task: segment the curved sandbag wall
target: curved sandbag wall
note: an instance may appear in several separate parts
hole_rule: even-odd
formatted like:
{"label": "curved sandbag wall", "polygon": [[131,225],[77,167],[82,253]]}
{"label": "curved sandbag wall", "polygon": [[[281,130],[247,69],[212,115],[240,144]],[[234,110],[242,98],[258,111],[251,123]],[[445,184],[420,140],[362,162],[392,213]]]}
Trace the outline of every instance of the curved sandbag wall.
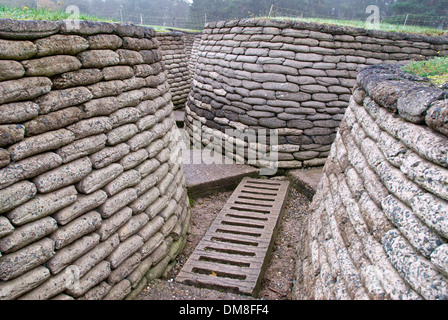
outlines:
{"label": "curved sandbag wall", "polygon": [[[277,143],[272,150],[278,151],[278,168],[294,168],[320,166],[324,164],[349,101],[358,71],[365,66],[386,62],[395,63],[447,54],[448,38],[413,35],[292,21],[246,19],[211,23],[206,24],[198,50],[198,55],[193,82],[186,109],[186,128],[193,140],[204,146],[210,144],[223,145],[227,143],[246,146],[245,152],[230,154],[236,159],[244,158],[248,162],[248,152],[260,152],[256,144],[249,144],[243,139],[226,134],[225,130],[278,130]],[[263,154],[258,159],[263,160]],[[269,154],[269,145],[266,149]]]}
{"label": "curved sandbag wall", "polygon": [[188,65],[190,73],[191,78],[194,74],[194,70],[196,66],[199,45],[202,37],[202,33],[200,34],[195,33],[193,34],[186,34],[184,37],[184,41],[186,45],[186,49],[188,58]]}
{"label": "curved sandbag wall", "polygon": [[162,54],[162,59],[168,72],[167,73],[167,81],[170,86],[170,91],[172,95],[172,100],[175,109],[183,109],[189,93],[191,84],[191,76],[189,66],[189,55],[187,51],[187,45],[185,41],[185,34],[180,32],[176,32],[157,32],[156,36],[158,41],[160,42],[160,47]]}
{"label": "curved sandbag wall", "polygon": [[176,128],[166,71],[154,30],[132,25],[82,21],[77,24],[73,21],[63,22],[2,20],[0,28],[0,299],[130,299],[146,286],[147,280],[160,277],[185,243],[189,220],[188,202],[180,152],[175,136]]}
{"label": "curved sandbag wall", "polygon": [[390,65],[365,67],[359,74],[353,95],[323,171],[323,175],[304,225],[302,241],[298,246],[295,292],[295,299],[448,299],[448,126],[448,92],[423,82],[418,78],[402,72],[400,68]]}

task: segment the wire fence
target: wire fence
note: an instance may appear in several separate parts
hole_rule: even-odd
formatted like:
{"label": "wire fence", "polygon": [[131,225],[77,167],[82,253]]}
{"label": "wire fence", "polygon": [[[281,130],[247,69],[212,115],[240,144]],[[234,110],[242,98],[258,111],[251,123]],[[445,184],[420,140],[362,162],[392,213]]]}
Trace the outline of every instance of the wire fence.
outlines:
{"label": "wire fence", "polygon": [[448,30],[448,18],[445,16],[438,17],[421,15],[408,14],[398,15],[387,17],[381,20],[386,23],[401,25],[421,26],[435,28],[433,29]]}
{"label": "wire fence", "polygon": [[[336,10],[330,8],[328,14],[320,14],[313,11],[305,11],[287,8],[282,8],[276,5],[272,5],[269,13],[269,17],[274,18],[301,18],[305,19],[309,18],[314,19],[337,20],[349,20],[354,22],[357,21],[359,25],[365,24],[370,14],[364,12],[352,15],[349,17],[345,16]],[[445,15],[437,16],[433,16],[421,14],[407,14],[387,16],[379,13],[380,23],[403,26],[413,26],[426,27],[443,30],[448,30],[448,17]]]}
{"label": "wire fence", "polygon": [[193,16],[187,17],[142,17],[143,24],[148,25],[160,26],[174,28],[178,28],[196,30],[201,31],[204,27],[205,23],[212,21],[222,20],[222,18],[208,15],[204,14],[202,15]]}
{"label": "wire fence", "polygon": [[[357,14],[353,14],[349,16],[344,16],[343,12],[330,8],[326,14],[319,13],[314,11],[309,11],[287,8],[283,8],[273,4],[270,9],[266,14],[269,18],[284,18],[309,19],[332,20],[336,23],[342,20],[349,21],[358,27],[366,27],[366,21],[370,14],[360,10]],[[380,23],[401,26],[413,26],[426,27],[443,30],[448,30],[448,18],[446,15],[434,16],[419,14],[412,14],[394,15],[388,16],[379,14]],[[212,21],[227,20],[222,17],[212,16],[205,14],[186,17],[143,17],[143,24],[148,25],[197,30],[201,31],[206,23]],[[254,18],[253,14],[246,16],[246,18]]]}
{"label": "wire fence", "polygon": [[[206,23],[212,21],[231,20],[223,16],[214,16],[206,14],[196,15],[190,15],[181,17],[165,16],[146,16],[139,13],[132,13],[124,11],[120,9],[105,13],[105,16],[111,16],[119,21],[138,23],[155,26],[162,26],[170,28],[178,28],[196,30],[201,31]],[[257,13],[257,15],[267,16],[271,18],[283,18],[336,20],[335,22],[343,20],[352,22],[359,27],[366,27],[366,22],[370,14],[365,12],[365,9],[359,9],[356,14],[350,13],[350,16],[345,16],[346,12],[337,8],[317,8],[312,9],[302,8],[284,8],[274,4],[264,9],[267,11]],[[448,15],[443,12],[438,15],[412,14],[392,15],[386,15],[379,11],[379,19],[381,24],[386,24],[402,26],[417,26],[443,30],[448,30]],[[0,4],[15,6],[19,6],[27,4],[35,3],[36,0],[0,0]],[[254,13],[244,11],[239,18],[254,18]]]}

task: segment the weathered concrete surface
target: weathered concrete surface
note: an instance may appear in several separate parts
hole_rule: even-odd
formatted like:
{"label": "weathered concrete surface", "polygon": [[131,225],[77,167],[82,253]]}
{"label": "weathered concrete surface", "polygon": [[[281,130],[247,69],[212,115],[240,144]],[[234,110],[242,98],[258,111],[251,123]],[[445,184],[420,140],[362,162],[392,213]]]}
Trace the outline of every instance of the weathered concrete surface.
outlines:
{"label": "weathered concrete surface", "polygon": [[323,167],[315,167],[317,168],[300,169],[288,170],[287,175],[288,179],[291,180],[293,187],[305,195],[311,201],[315,194],[320,180],[322,175]]}
{"label": "weathered concrete surface", "polygon": [[[259,177],[259,169],[247,165],[239,164],[225,164],[225,157],[217,157],[214,159],[223,164],[210,163],[213,158],[211,157],[200,157],[204,154],[199,150],[183,150],[183,159],[184,169],[188,192],[189,196],[193,198],[199,196],[203,196],[217,191],[230,190],[236,187],[241,180],[246,176],[255,177]],[[197,159],[201,159],[199,163],[196,162]]]}
{"label": "weathered concrete surface", "polygon": [[174,110],[173,113],[176,120],[176,123],[179,128],[183,128],[184,124],[185,114],[185,112],[180,110]]}

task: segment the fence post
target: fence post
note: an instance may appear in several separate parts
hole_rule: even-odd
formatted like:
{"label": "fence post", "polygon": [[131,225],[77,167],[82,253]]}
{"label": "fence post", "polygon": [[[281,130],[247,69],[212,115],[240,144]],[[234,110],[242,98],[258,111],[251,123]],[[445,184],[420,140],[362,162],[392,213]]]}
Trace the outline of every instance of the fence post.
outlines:
{"label": "fence post", "polygon": [[268,16],[270,19],[273,10],[274,4],[272,4],[269,12]]}
{"label": "fence post", "polygon": [[406,17],[404,24],[404,27],[406,25],[409,14],[407,14]]}

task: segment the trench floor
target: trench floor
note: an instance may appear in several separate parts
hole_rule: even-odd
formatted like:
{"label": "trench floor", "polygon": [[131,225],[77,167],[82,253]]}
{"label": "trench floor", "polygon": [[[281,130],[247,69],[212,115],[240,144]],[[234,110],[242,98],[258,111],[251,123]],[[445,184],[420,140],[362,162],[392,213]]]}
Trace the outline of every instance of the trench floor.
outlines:
{"label": "trench floor", "polygon": [[[253,297],[235,290],[231,292],[218,287],[210,288],[189,285],[179,282],[177,277],[201,241],[210,229],[214,221],[225,206],[237,185],[246,177],[253,179],[259,177],[259,170],[247,165],[233,164],[225,164],[225,159],[221,162],[215,163],[202,154],[197,153],[201,151],[189,149],[182,145],[183,165],[188,189],[192,204],[191,226],[190,231],[187,235],[187,244],[172,266],[161,279],[149,281],[147,286],[134,300],[249,300],[253,299],[278,300],[290,300],[294,283],[296,246],[300,238],[302,230],[302,223],[308,212],[308,207],[320,177],[321,167],[309,170],[290,170],[284,177],[276,177],[280,180],[291,180],[290,196],[285,203],[283,215],[278,218],[277,234],[273,239],[271,257],[266,264],[264,275],[260,282],[258,293]],[[177,126],[182,127],[182,115],[178,114],[179,121]]]}

